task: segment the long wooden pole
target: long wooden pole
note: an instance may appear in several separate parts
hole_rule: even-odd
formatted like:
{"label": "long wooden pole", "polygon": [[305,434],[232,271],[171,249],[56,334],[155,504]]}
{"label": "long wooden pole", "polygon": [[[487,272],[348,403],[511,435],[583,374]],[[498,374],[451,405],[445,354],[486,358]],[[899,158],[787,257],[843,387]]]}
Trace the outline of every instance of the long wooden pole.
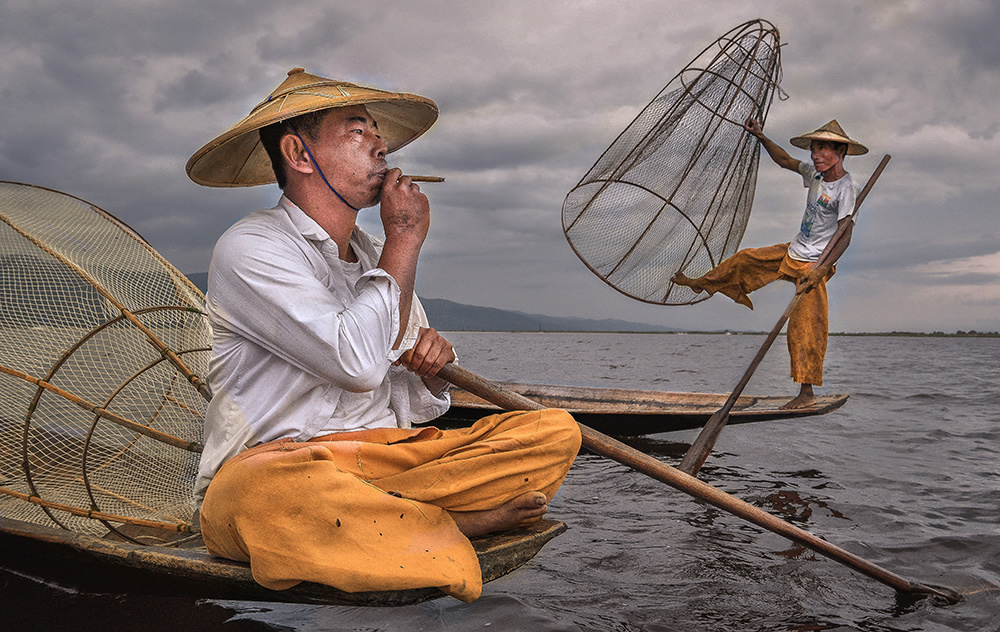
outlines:
{"label": "long wooden pole", "polygon": [[[702,481],[580,423],[583,447],[589,450],[623,464],[692,496],[820,553],[901,592],[935,595],[955,604],[961,600],[961,594],[949,588],[934,587],[911,581],[876,565],[769,514],[762,510],[715,488]],[[538,410],[544,407],[533,401],[454,364],[448,364],[439,372],[438,376],[506,410]]]}
{"label": "long wooden pole", "polygon": [[[679,465],[680,470],[691,475],[696,475],[708,456],[728,420],[729,414],[736,402],[798,303],[803,292],[797,290],[795,295],[782,315],[765,340],[737,385],[721,408],[714,413],[685,454]],[[851,222],[855,220],[861,205],[892,156],[885,155],[857,199],[851,215]],[[830,243],[835,244],[840,241],[848,226],[845,222],[837,230]],[[825,265],[828,257],[822,256],[815,264],[819,267]],[[829,248],[824,251],[824,255],[830,252]]]}

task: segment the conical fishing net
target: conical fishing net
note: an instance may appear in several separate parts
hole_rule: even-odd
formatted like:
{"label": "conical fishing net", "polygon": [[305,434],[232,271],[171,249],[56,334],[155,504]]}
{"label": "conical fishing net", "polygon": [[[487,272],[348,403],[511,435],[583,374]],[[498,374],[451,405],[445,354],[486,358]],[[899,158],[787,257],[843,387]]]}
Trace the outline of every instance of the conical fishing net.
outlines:
{"label": "conical fishing net", "polygon": [[206,372],[210,337],[202,293],[127,226],[104,211],[77,198],[37,186],[0,181],[0,499],[0,516],[95,534],[129,524],[188,530],[194,509],[191,491],[197,470],[208,389],[198,377]]}
{"label": "conical fishing net", "polygon": [[758,141],[742,127],[749,116],[763,123],[781,78],[778,29],[764,20],[745,23],[720,37],[672,79],[604,153],[566,197],[562,211],[563,230],[573,250],[592,271],[618,291],[644,302],[677,305],[694,303],[707,298],[669,280],[680,269],[690,276],[700,276],[737,250],[748,220],[754,195],[760,149]]}

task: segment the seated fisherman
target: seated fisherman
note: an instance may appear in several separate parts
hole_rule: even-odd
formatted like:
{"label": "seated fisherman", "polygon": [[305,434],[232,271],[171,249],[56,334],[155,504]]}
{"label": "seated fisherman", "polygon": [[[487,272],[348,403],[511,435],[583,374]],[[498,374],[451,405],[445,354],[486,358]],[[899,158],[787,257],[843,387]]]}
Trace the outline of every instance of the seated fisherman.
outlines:
{"label": "seated fisherman", "polygon": [[[186,165],[190,178],[206,186],[247,186],[277,181],[283,193],[276,207],[251,213],[226,231],[216,245],[210,270],[207,300],[214,347],[208,377],[214,396],[208,407],[203,454],[196,486],[204,541],[212,554],[250,563],[255,579],[267,588],[282,589],[306,580],[331,585],[346,591],[391,590],[435,586],[463,600],[477,599],[483,587],[478,560],[468,538],[539,521],[581,446],[578,426],[564,410],[495,414],[466,429],[411,428],[441,415],[451,404],[446,383],[435,374],[455,357],[451,344],[430,327],[413,290],[419,253],[429,228],[430,204],[417,185],[386,164],[386,154],[414,140],[430,127],[438,115],[435,103],[420,96],[382,91],[314,76],[297,67],[251,114],[197,152]],[[355,225],[359,209],[379,204],[385,242],[378,241]]]}
{"label": "seated fisherman", "polygon": [[[773,161],[781,167],[799,173],[808,192],[805,212],[795,239],[791,242],[765,247],[740,250],[701,277],[692,279],[679,272],[672,279],[674,283],[690,287],[696,292],[707,291],[710,295],[719,292],[752,309],[753,305],[748,294],[780,279],[796,283],[803,294],[789,317],[787,328],[787,341],[791,364],[791,378],[801,386],[798,395],[781,407],[785,409],[805,408],[815,403],[814,385],[821,386],[828,338],[828,299],[826,282],[835,272],[833,265],[848,246],[853,228],[853,219],[848,218],[854,210],[858,187],[843,166],[844,155],[861,155],[867,153],[867,148],[848,137],[835,119],[813,132],[791,139],[791,145],[811,151],[811,163],[803,162],[792,157],[764,134],[758,121],[749,118],[745,126],[748,132],[758,138]],[[847,223],[843,237],[836,242],[831,241],[841,224]],[[826,250],[830,250],[826,264],[818,269],[816,262]]]}

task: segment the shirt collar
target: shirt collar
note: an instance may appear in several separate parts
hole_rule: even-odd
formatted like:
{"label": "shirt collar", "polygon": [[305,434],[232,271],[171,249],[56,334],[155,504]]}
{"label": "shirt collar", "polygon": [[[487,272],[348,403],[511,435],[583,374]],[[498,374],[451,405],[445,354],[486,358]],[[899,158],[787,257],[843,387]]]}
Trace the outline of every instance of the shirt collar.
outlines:
{"label": "shirt collar", "polygon": [[307,239],[320,242],[330,240],[332,241],[329,235],[314,219],[310,217],[289,199],[282,194],[278,204],[287,214],[290,220],[300,234]]}
{"label": "shirt collar", "polygon": [[[296,230],[306,239],[317,242],[321,249],[331,249],[335,257],[339,251],[337,245],[323,228],[288,198],[282,195],[277,206],[285,211]],[[371,238],[355,224],[350,243],[355,246],[355,253],[359,249],[371,258],[376,250]]]}

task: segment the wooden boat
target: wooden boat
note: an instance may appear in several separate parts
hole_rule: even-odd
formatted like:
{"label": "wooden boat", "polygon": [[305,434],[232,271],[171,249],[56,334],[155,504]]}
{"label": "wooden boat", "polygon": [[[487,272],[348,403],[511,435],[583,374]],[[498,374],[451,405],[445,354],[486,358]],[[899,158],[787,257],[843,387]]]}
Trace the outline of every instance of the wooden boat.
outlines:
{"label": "wooden boat", "polygon": [[[562,408],[571,412],[576,420],[601,432],[614,436],[635,436],[699,428],[726,402],[728,394],[675,392],[623,389],[579,387],[499,382],[504,386],[547,407]],[[812,406],[794,410],[781,410],[780,406],[789,400],[790,396],[758,396],[744,395],[739,397],[730,414],[728,423],[733,424],[825,414],[844,405],[849,396],[845,394],[820,395]],[[434,423],[442,427],[458,427],[470,424],[481,417],[498,412],[499,408],[464,390],[452,388],[452,408]]]}
{"label": "wooden boat", "polygon": [[[268,590],[253,581],[249,565],[208,555],[200,536],[175,532],[172,542],[163,538],[164,531],[135,528],[128,536],[150,544],[134,544],[113,536],[101,537],[0,517],[0,568],[89,591],[153,594],[202,598],[249,600],[360,606],[395,606],[408,605],[446,596],[436,588],[349,593],[324,585],[306,582],[285,591]],[[484,582],[492,581],[516,569],[532,558],[546,543],[566,529],[565,523],[545,519],[530,527],[472,540],[480,561]]]}

